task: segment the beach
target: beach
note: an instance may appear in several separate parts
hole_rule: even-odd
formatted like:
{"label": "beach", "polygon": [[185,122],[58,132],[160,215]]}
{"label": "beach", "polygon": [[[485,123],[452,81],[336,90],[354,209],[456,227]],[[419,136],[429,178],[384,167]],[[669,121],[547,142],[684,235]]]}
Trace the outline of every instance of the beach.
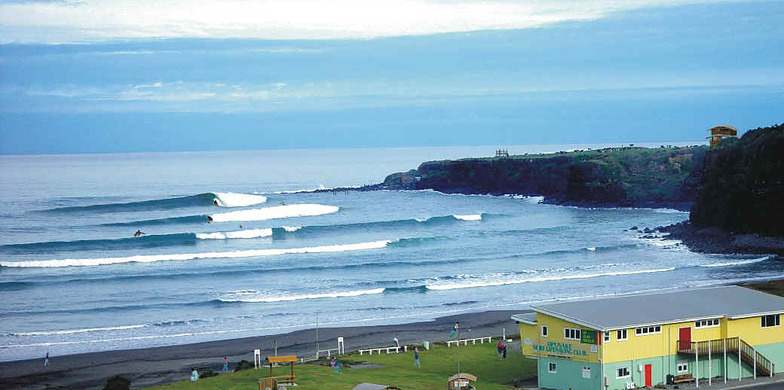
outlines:
{"label": "beach", "polygon": [[[144,388],[179,381],[187,378],[192,368],[207,367],[218,373],[222,370],[223,357],[227,357],[232,371],[239,360],[253,361],[253,349],[260,349],[262,358],[274,355],[274,344],[277,339],[278,355],[294,355],[306,357],[315,355],[315,328],[283,334],[162,347],[90,353],[62,356],[51,356],[48,367],[43,367],[43,358],[0,363],[0,389],[101,389],[108,379],[120,375],[131,380],[131,388]],[[486,336],[500,336],[505,328],[507,334],[517,334],[517,326],[509,317],[527,310],[500,310],[441,317],[431,321],[394,325],[324,328],[319,329],[320,349],[335,348],[337,337],[344,337],[346,351],[354,351],[360,348],[394,346],[393,338],[397,338],[401,345],[448,339],[450,331],[455,321],[459,321],[462,339]]]}

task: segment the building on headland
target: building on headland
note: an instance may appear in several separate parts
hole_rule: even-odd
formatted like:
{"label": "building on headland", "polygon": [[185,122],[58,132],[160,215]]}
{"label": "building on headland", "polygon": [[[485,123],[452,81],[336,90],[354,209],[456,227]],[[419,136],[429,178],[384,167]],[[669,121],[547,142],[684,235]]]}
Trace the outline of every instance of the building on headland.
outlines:
{"label": "building on headland", "polygon": [[761,376],[772,376],[784,368],[784,329],[781,325],[781,317],[784,312],[784,298],[737,286],[718,287],[639,295],[630,295],[591,300],[561,302],[532,305],[533,312],[511,316],[519,326],[524,356],[537,360],[539,388],[572,390],[623,389],[664,384],[671,380],[686,381],[699,377],[698,387],[726,381],[746,381]]}
{"label": "building on headland", "polygon": [[705,138],[710,140],[710,147],[715,146],[719,144],[724,138],[738,138],[738,130],[732,126],[720,125],[707,130],[711,132],[711,135]]}

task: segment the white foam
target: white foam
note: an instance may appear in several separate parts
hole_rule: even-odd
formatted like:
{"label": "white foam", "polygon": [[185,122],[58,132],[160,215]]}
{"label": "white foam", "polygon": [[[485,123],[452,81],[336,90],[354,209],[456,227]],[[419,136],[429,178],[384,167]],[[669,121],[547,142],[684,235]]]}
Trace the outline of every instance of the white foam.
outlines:
{"label": "white foam", "polygon": [[525,200],[530,203],[537,204],[543,203],[544,201],[544,196],[535,196],[515,195],[510,196],[515,199],[520,199]]}
{"label": "white foam", "polygon": [[235,193],[213,193],[217,197],[214,199],[220,207],[243,207],[255,205],[263,203],[267,201],[267,197],[258,195]]}
{"label": "white foam", "polygon": [[145,327],[145,325],[130,325],[128,326],[105,327],[99,328],[71,329],[72,330],[47,331],[23,332],[19,332],[11,333],[11,335],[18,336],[30,336],[53,335],[73,334],[82,333],[95,332],[106,331],[121,330],[136,329]]}
{"label": "white foam", "polygon": [[282,226],[283,229],[287,232],[295,232],[301,229],[303,227],[299,226]]}
{"label": "white foam", "polygon": [[764,257],[751,259],[747,260],[731,262],[724,262],[711,264],[701,265],[701,267],[706,267],[710,268],[719,267],[725,267],[756,263],[770,259],[769,255]]}
{"label": "white foam", "polygon": [[271,228],[267,228],[263,229],[254,229],[234,231],[225,232],[203,233],[196,233],[196,237],[203,240],[212,239],[224,240],[227,239],[247,239],[267,237],[271,236],[273,232]]}
{"label": "white foam", "polygon": [[228,302],[264,303],[279,302],[292,301],[310,299],[334,298],[345,297],[352,297],[365,295],[380,294],[384,292],[386,288],[377,288],[379,289],[360,290],[340,292],[336,292],[313,294],[285,295],[281,296],[271,296],[255,298],[229,299],[220,299],[221,301]]}
{"label": "white foam", "polygon": [[92,266],[138,262],[145,263],[161,261],[181,261],[201,259],[221,259],[272,256],[290,254],[319,253],[339,252],[365,250],[385,248],[390,241],[376,241],[353,244],[332,245],[324,246],[280,249],[268,249],[235,251],[182,254],[150,255],[140,255],[127,257],[80,259],[72,259],[37,261],[0,262],[0,266],[7,267],[58,267],[81,266]]}
{"label": "white foam", "polygon": [[596,247],[587,247],[586,249],[589,251],[596,251]]}
{"label": "white foam", "polygon": [[506,278],[496,275],[491,278],[476,278],[479,280],[461,282],[438,284],[429,284],[425,287],[430,290],[447,290],[467,288],[484,287],[498,286],[534,282],[541,282],[565,280],[580,279],[586,279],[609,276],[616,276],[666,272],[672,271],[676,268],[662,268],[660,269],[655,269],[631,271],[621,271],[586,274],[582,274],[559,276],[548,276],[529,278]]}
{"label": "white foam", "polygon": [[482,216],[480,214],[468,215],[458,215],[454,214],[453,217],[460,220],[469,221],[475,221],[482,220]]}
{"label": "white foam", "polygon": [[296,204],[292,205],[284,205],[259,209],[245,210],[215,214],[211,216],[214,222],[251,221],[288,218],[310,216],[316,216],[334,213],[338,211],[340,207],[327,205],[311,204]]}
{"label": "white foam", "polygon": [[683,211],[675,209],[663,208],[658,208],[653,211],[657,213],[670,214],[689,214],[689,212],[687,211]]}

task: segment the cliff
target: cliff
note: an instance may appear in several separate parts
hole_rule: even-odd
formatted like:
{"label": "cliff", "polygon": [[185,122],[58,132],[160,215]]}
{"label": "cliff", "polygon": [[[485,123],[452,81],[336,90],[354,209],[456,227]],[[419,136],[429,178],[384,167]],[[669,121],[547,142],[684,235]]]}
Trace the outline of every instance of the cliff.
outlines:
{"label": "cliff", "polygon": [[544,196],[548,202],[589,206],[675,207],[686,210],[696,198],[697,188],[702,172],[702,164],[707,146],[681,148],[666,147],[652,148],[629,147],[519,156],[424,162],[415,170],[389,175],[378,188],[393,189],[429,189],[450,193],[483,194],[515,194]]}
{"label": "cliff", "polygon": [[660,229],[681,240],[694,251],[720,253],[751,253],[784,255],[784,167],[784,124],[746,132],[741,139],[726,139],[706,153],[703,171],[696,200],[691,210],[690,221]]}
{"label": "cliff", "polygon": [[708,151],[705,156],[704,171],[703,177],[696,201],[691,211],[690,220],[695,227],[715,227],[732,233],[757,233],[769,236],[784,236],[784,164],[784,124],[780,125],[748,131],[739,139],[728,139]]}

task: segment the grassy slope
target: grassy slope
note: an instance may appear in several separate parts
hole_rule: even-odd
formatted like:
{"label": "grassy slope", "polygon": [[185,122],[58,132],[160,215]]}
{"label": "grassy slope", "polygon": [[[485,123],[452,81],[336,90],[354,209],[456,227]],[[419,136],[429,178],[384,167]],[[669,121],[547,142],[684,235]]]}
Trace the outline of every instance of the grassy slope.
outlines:
{"label": "grassy slope", "polygon": [[[343,374],[334,374],[332,368],[308,364],[295,365],[295,372],[298,385],[297,389],[350,389],[360,383],[366,382],[397,386],[403,389],[430,389],[445,388],[447,378],[456,372],[456,349],[437,346],[428,351],[420,349],[421,368],[417,369],[413,363],[413,352],[388,355],[360,356],[356,354],[350,354],[345,357],[346,362],[367,362],[380,364],[384,366],[360,369],[343,368]],[[509,390],[508,386],[502,385],[517,379],[524,379],[535,376],[535,360],[526,359],[519,353],[508,353],[506,360],[499,361],[495,353],[495,344],[484,344],[475,346],[461,347],[461,371],[476,375],[479,379],[477,388],[485,390]],[[268,376],[268,369],[250,370],[204,379],[194,382],[183,381],[155,388],[162,390],[186,389],[190,390],[207,389],[258,389],[257,379]],[[282,375],[288,373],[288,367],[276,368],[275,375]]]}

